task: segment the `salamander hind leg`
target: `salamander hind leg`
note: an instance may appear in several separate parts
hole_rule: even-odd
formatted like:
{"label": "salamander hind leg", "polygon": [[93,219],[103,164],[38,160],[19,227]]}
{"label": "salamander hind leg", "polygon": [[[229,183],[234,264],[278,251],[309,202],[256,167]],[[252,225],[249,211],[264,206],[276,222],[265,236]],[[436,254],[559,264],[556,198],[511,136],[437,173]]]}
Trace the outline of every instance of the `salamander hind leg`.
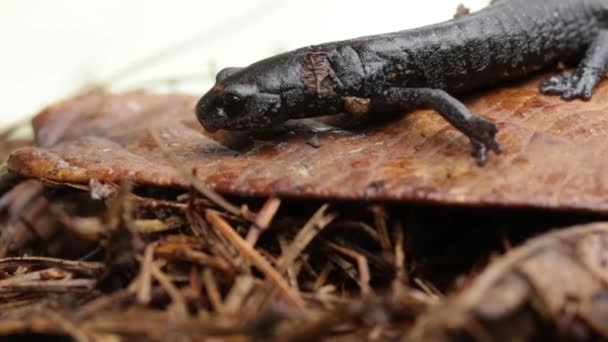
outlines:
{"label": "salamander hind leg", "polygon": [[581,62],[577,69],[573,71],[566,71],[558,75],[549,78],[541,84],[540,89],[542,93],[550,95],[560,95],[563,99],[568,101],[576,99],[590,100],[596,87],[603,78],[606,72],[608,65],[608,30],[602,30],[598,35],[588,50],[585,57]]}
{"label": "salamander hind leg", "polygon": [[372,102],[380,103],[382,107],[388,108],[393,107],[399,107],[405,109],[413,109],[427,107],[434,109],[453,126],[463,133],[470,139],[472,148],[472,154],[476,159],[479,165],[484,165],[487,160],[487,152],[491,150],[497,154],[501,153],[500,146],[495,137],[498,130],[495,124],[488,120],[469,111],[464,104],[454,98],[444,91],[439,89],[419,88],[391,88],[383,93],[383,98],[376,100],[372,100]]}

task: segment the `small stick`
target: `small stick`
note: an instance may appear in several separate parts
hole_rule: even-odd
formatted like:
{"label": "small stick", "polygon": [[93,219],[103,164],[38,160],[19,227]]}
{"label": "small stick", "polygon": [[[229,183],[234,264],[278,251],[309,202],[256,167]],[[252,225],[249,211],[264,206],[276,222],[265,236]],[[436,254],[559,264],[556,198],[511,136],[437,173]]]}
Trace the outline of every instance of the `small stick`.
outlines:
{"label": "small stick", "polygon": [[212,307],[215,312],[223,312],[223,301],[215,278],[211,269],[207,268],[203,272],[202,276],[203,278],[203,283],[210,303]]}
{"label": "small stick", "polygon": [[436,289],[433,285],[426,281],[420,278],[415,278],[414,281],[427,295],[433,299],[437,299],[441,297],[442,295],[440,291]]}
{"label": "small stick", "polygon": [[67,293],[74,292],[72,293],[89,292],[95,288],[96,280],[92,279],[72,279],[68,280],[53,280],[31,281],[25,281],[14,284],[11,284],[0,286],[0,293],[21,293],[25,292],[34,293]]}
{"label": "small stick", "polygon": [[281,200],[277,198],[272,197],[267,200],[260,211],[256,217],[254,224],[250,228],[246,240],[251,246],[255,246],[262,232],[268,228],[280,206]]}
{"label": "small stick", "polygon": [[28,267],[33,267],[58,268],[83,275],[92,276],[100,274],[105,267],[103,263],[97,262],[76,261],[54,258],[33,256],[31,257],[11,257],[0,259],[0,270],[19,267],[23,266]]}
{"label": "small stick", "polygon": [[190,287],[194,294],[195,298],[198,302],[201,296],[202,283],[201,285],[201,277],[199,271],[198,265],[196,264],[191,264],[190,268],[189,277],[189,283]]}
{"label": "small stick", "polygon": [[179,290],[167,276],[160,268],[156,263],[152,262],[150,269],[151,273],[154,277],[164,289],[171,298],[172,302],[179,310],[179,312],[186,313],[187,309],[185,302],[185,298]]}
{"label": "small stick", "polygon": [[324,215],[329,205],[325,204],[318,209],[304,226],[298,233],[291,244],[286,248],[277,262],[277,268],[282,274],[288,266],[292,264],[309,243],[315,238],[318,233],[333,221],[337,217],[334,214]]}
{"label": "small stick", "polygon": [[337,267],[341,268],[344,273],[354,281],[361,287],[360,281],[360,277],[358,276],[357,272],[351,262],[350,262],[340,255],[336,254],[332,254],[328,256]]}
{"label": "small stick", "polygon": [[227,295],[225,300],[223,304],[223,312],[227,314],[237,314],[239,309],[241,308],[247,297],[251,292],[255,285],[255,279],[251,276],[241,276],[237,277],[234,284]]}
{"label": "small stick", "polygon": [[19,285],[21,282],[28,281],[39,281],[58,280],[65,279],[63,280],[73,279],[72,273],[56,268],[51,268],[47,269],[24,273],[19,273],[4,279],[0,280],[0,287],[5,286],[9,286],[15,284]]}
{"label": "small stick", "polygon": [[280,291],[286,299],[299,307],[303,308],[305,303],[298,293],[292,290],[280,273],[276,270],[231,227],[216,211],[208,209],[205,212],[205,217],[218,232],[227,239],[238,249],[241,254],[251,261],[251,263],[263,273]]}
{"label": "small stick", "polygon": [[[293,263],[287,266],[286,271],[288,280],[291,286],[299,291],[300,286],[298,280],[298,275],[302,267],[302,263],[298,260]],[[278,239],[279,244],[281,251],[285,251],[288,245],[287,238],[283,235],[279,235],[277,239]]]}
{"label": "small stick", "polygon": [[362,295],[369,295],[372,291],[370,284],[370,280],[371,278],[367,258],[363,255],[353,250],[343,247],[332,242],[326,242],[329,247],[346,256],[356,261],[359,274],[359,278],[361,289]]}
{"label": "small stick", "polygon": [[151,288],[152,276],[151,271],[156,243],[152,243],[147,246],[145,250],[143,260],[141,260],[141,270],[139,275],[137,295],[136,298],[138,303],[146,305],[150,302],[151,298]]}
{"label": "small stick", "polygon": [[331,263],[327,261],[321,272],[315,281],[313,287],[314,292],[317,292],[326,282],[333,268]]}
{"label": "small stick", "polygon": [[403,284],[407,283],[408,278],[406,268],[406,258],[403,245],[404,243],[404,228],[402,224],[398,223],[395,227],[395,259],[396,279],[399,283]]}
{"label": "small stick", "polygon": [[384,207],[375,205],[370,208],[374,216],[375,225],[378,232],[380,244],[384,251],[388,251],[392,250],[390,238],[388,232],[386,221],[387,217],[386,209]]}
{"label": "small stick", "polygon": [[229,273],[234,271],[231,265],[222,258],[212,256],[200,251],[193,250],[188,248],[188,249],[183,250],[183,259],[203,265],[211,267],[216,268],[224,272]]}

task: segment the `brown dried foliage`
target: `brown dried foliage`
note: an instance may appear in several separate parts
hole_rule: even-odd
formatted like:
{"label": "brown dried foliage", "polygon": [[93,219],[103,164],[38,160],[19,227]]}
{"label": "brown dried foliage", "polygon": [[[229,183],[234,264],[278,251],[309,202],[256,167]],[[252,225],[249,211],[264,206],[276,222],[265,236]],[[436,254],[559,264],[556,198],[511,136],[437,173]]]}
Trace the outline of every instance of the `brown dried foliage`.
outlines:
{"label": "brown dried foliage", "polygon": [[[504,151],[503,155],[491,157],[487,167],[479,168],[469,154],[470,149],[468,140],[432,111],[419,111],[395,118],[359,118],[363,123],[349,116],[332,118],[324,123],[310,120],[295,124],[273,133],[204,133],[191,111],[197,98],[178,95],[152,95],[140,92],[116,95],[100,92],[84,95],[52,106],[34,120],[38,147],[24,148],[13,154],[7,163],[10,171],[24,176],[64,183],[88,184],[92,178],[104,183],[127,180],[139,185],[187,188],[193,181],[172,166],[178,165],[217,192],[245,195],[333,199],[410,201],[477,206],[491,205],[561,209],[577,209],[604,212],[608,211],[608,160],[602,156],[606,147],[608,95],[608,83],[603,83],[590,103],[562,101],[558,98],[538,95],[538,80],[526,83],[495,90],[467,101],[472,110],[494,120],[500,127],[498,138]],[[157,132],[164,149],[159,149],[150,131]],[[317,135],[318,149],[305,143]],[[174,157],[173,161],[166,159],[166,151]]]}
{"label": "brown dried foliage", "polygon": [[[608,88],[605,84],[591,104],[569,103],[537,95],[533,83],[498,90],[469,101],[475,110],[501,123],[501,142],[507,154],[493,158],[485,168],[478,168],[468,154],[467,142],[435,115],[423,110],[384,125],[319,133],[321,148],[308,147],[309,133],[290,134],[236,149],[248,136],[228,134],[203,135],[190,114],[194,98],[177,95],[91,93],[50,107],[35,119],[37,145],[14,152],[0,184],[0,313],[0,337],[69,336],[77,341],[154,340],[420,340],[593,339],[608,338],[606,322],[608,226],[604,223],[584,225],[530,238],[551,228],[602,220],[606,217],[567,211],[574,208],[605,214],[606,204],[601,184],[603,160],[585,159],[602,151],[603,112],[608,100]],[[284,197],[300,197],[389,200],[394,203],[292,201]],[[226,194],[265,195],[269,199],[225,198]],[[441,207],[412,202],[442,202]],[[468,204],[471,208],[451,207],[450,203]],[[502,208],[478,208],[487,204],[500,204]],[[15,179],[15,173],[36,180]],[[303,127],[318,127],[320,123],[308,122]],[[518,209],[511,206],[529,206],[537,209]],[[537,208],[562,209],[558,213]]]}

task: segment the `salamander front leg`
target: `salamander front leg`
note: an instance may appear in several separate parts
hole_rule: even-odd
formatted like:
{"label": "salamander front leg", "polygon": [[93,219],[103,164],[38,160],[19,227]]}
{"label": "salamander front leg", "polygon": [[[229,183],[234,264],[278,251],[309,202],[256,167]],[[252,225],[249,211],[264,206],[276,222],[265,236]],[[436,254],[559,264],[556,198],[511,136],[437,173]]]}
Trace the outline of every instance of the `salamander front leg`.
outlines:
{"label": "salamander front leg", "polygon": [[560,95],[563,99],[568,101],[578,98],[585,100],[591,99],[594,90],[605,74],[608,67],[608,30],[602,30],[587,51],[586,55],[575,71],[566,71],[558,75],[552,77],[546,80],[542,83],[540,88],[542,93],[552,95]]}
{"label": "salamander front leg", "polygon": [[479,165],[484,165],[487,160],[487,152],[491,150],[500,155],[501,150],[499,145],[495,138],[497,132],[497,128],[495,124],[482,117],[472,113],[461,102],[454,98],[444,91],[439,89],[419,88],[391,88],[383,94],[383,98],[376,101],[372,101],[385,108],[415,109],[424,107],[428,107],[435,110],[453,126],[463,133],[470,139],[472,147],[472,154],[476,159]]}

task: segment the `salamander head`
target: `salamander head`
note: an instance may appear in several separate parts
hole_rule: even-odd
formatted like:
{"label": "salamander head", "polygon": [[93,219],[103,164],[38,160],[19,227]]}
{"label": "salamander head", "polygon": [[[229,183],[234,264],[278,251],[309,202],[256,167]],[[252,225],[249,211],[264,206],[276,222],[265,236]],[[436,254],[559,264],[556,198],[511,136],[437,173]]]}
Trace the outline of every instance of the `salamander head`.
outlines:
{"label": "salamander head", "polygon": [[260,86],[259,78],[255,77],[256,71],[249,68],[228,68],[220,71],[217,76],[215,86],[200,99],[196,106],[196,114],[199,121],[207,131],[213,132],[219,129],[242,130],[267,127],[284,121],[288,118],[283,115],[280,95]]}

